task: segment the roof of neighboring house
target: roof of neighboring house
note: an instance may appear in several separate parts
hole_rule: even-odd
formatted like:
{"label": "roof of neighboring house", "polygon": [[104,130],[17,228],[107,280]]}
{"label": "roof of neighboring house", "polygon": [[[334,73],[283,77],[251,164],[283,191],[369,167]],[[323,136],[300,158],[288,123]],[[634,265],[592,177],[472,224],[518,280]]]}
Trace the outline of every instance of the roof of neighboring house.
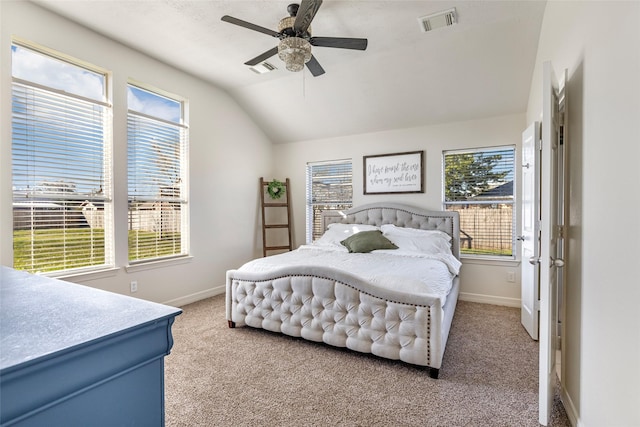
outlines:
{"label": "roof of neighboring house", "polygon": [[485,199],[494,198],[502,198],[509,197],[513,196],[513,181],[508,181],[508,182],[493,188],[487,191],[476,196],[475,198],[481,198]]}
{"label": "roof of neighboring house", "polygon": [[64,207],[62,205],[50,202],[36,201],[29,201],[27,202],[13,202],[13,207],[16,208],[30,208],[28,209],[37,208],[43,209],[46,208],[57,208],[59,209]]}

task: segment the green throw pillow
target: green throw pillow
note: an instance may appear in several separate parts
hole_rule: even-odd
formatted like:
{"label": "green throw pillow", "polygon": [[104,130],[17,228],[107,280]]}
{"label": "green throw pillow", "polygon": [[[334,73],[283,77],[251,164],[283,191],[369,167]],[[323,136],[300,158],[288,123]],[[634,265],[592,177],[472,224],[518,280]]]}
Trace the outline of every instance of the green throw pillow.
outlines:
{"label": "green throw pillow", "polygon": [[398,247],[385,237],[383,236],[381,231],[377,230],[372,230],[370,231],[365,231],[359,232],[342,241],[341,244],[347,248],[350,253],[367,253],[379,249],[397,249]]}

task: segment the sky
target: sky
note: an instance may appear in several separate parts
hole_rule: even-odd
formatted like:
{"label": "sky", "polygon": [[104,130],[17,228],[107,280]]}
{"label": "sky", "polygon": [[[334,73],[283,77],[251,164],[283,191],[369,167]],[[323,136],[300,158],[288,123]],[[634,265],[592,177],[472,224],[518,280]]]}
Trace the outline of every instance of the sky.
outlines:
{"label": "sky", "polygon": [[71,93],[99,101],[105,101],[105,76],[87,69],[78,67],[52,57],[35,52],[16,45],[12,45],[12,76]]}
{"label": "sky", "polygon": [[[80,67],[44,54],[12,44],[12,76],[33,82],[87,98],[104,102],[109,102],[109,98],[106,92],[106,81],[108,77],[104,74]],[[129,84],[128,89],[128,109],[181,124],[181,104],[182,103]]]}
{"label": "sky", "polygon": [[181,103],[177,101],[152,93],[133,85],[129,85],[127,90],[128,100],[128,109],[143,113],[151,116],[161,118],[176,123],[181,123]]}
{"label": "sky", "polygon": [[[25,101],[17,104],[14,98],[13,114],[20,114],[19,118],[14,120],[14,138],[28,137],[38,148],[35,154],[31,155],[24,151],[14,152],[14,189],[36,188],[46,182],[68,181],[73,183],[78,192],[90,193],[102,188],[100,184],[104,166],[102,150],[102,127],[95,128],[92,123],[83,123],[76,128],[75,123],[72,119],[63,121],[50,114],[52,110],[45,110],[41,108],[31,109],[25,97]],[[12,45],[12,76],[17,78],[93,100],[110,103],[109,95],[106,91],[108,74],[88,69],[18,45]],[[130,84],[127,88],[127,109],[178,124],[182,123],[182,103],[177,101]],[[147,156],[142,152],[142,158],[159,158],[158,149],[152,145]],[[27,127],[25,120],[30,120],[36,118],[38,125],[34,127]],[[57,148],[64,139],[67,150],[63,153]],[[81,165],[84,172],[78,175],[72,171]],[[83,173],[93,169],[95,177],[88,177]],[[156,162],[150,162],[150,169],[157,169]],[[96,167],[87,168],[88,162],[94,162]],[[73,156],[73,160],[65,161],[66,156]],[[145,150],[144,144],[139,146],[137,150]],[[164,129],[172,125],[160,124]],[[67,137],[63,136],[65,131],[70,131]],[[79,101],[85,105],[87,101]],[[93,108],[104,109],[97,106]]]}

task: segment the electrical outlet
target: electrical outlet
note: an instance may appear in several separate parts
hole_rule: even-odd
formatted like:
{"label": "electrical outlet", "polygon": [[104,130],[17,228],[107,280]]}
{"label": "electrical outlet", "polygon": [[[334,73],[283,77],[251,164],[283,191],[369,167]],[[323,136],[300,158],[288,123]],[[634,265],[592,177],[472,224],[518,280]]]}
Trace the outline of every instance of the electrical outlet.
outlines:
{"label": "electrical outlet", "polygon": [[507,282],[515,282],[515,272],[513,271],[508,271],[507,274]]}
{"label": "electrical outlet", "polygon": [[137,292],[138,285],[136,280],[130,282],[130,292],[133,293]]}

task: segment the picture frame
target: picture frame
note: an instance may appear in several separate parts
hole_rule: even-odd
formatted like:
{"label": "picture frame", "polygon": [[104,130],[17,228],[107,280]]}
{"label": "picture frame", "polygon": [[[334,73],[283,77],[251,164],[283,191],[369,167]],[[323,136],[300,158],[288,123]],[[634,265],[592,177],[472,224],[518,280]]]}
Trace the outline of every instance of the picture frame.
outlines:
{"label": "picture frame", "polygon": [[412,151],[396,153],[363,156],[363,194],[367,195],[374,194],[424,193],[424,151]]}

